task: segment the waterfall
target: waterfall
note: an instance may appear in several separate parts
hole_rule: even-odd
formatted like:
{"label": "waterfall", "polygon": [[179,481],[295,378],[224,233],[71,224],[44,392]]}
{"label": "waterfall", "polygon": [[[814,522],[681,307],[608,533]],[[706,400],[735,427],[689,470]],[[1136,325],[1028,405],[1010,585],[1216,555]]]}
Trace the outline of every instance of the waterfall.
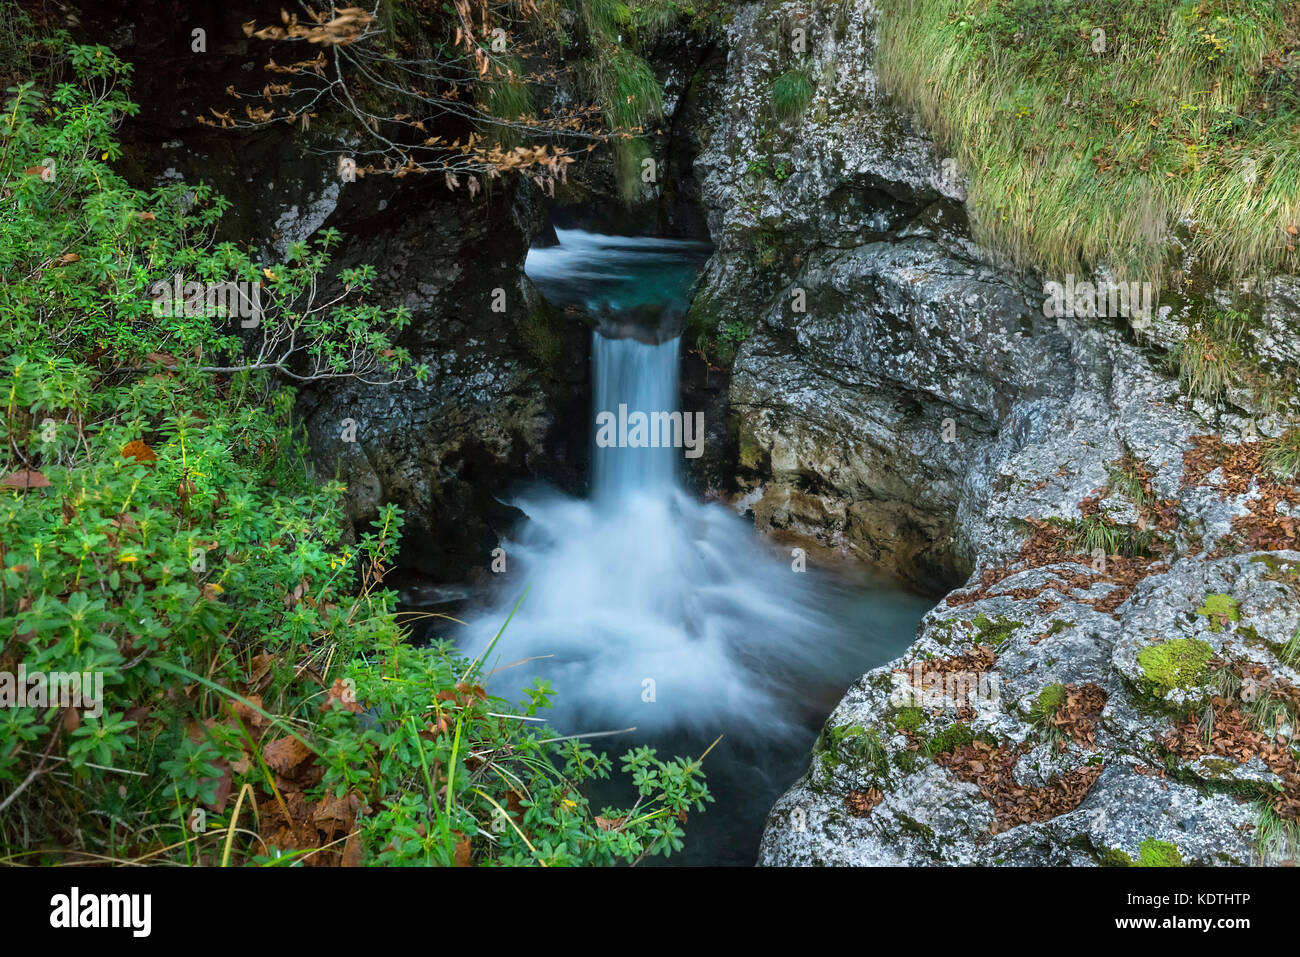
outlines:
{"label": "waterfall", "polygon": [[[615,437],[619,438],[620,411],[649,418],[657,413],[663,417],[677,412],[679,422],[683,421],[678,406],[678,386],[679,338],[657,345],[645,345],[633,339],[611,339],[594,332],[592,338],[593,423],[602,416],[613,420]],[[657,442],[658,447],[604,446],[593,435],[592,498],[615,500],[655,493],[666,494],[675,487],[682,450]],[[662,437],[656,430],[655,439]]]}
{"label": "waterfall", "polygon": [[[779,549],[727,508],[694,499],[680,480],[685,447],[646,446],[646,434],[612,427],[615,442],[598,442],[600,420],[624,426],[639,413],[660,423],[651,431],[658,440],[674,434],[673,413],[681,426],[694,425],[679,409],[679,339],[658,342],[596,334],[592,338],[592,476],[590,496],[578,500],[541,485],[521,489],[513,502],[527,517],[503,545],[506,565],[492,602],[472,620],[461,643],[472,656],[485,651],[517,601],[523,600],[488,661],[493,692],[509,696],[534,676],[548,679],[556,691],[549,721],[566,732],[635,726],[644,734],[669,731],[782,740],[792,733],[806,736],[812,698],[832,701],[848,681],[908,642],[921,607],[912,597],[871,585],[848,591],[814,569],[804,572],[789,548]],[[662,278],[672,243],[561,233],[561,244],[530,255],[528,271],[551,298],[583,301],[587,308],[632,300],[668,311],[654,296],[682,297],[680,272]],[[613,327],[625,309],[605,316]]]}
{"label": "waterfall", "polygon": [[[519,489],[512,502],[527,516],[502,544],[506,563],[489,600],[473,614],[459,641],[471,656],[484,654],[517,604],[517,610],[486,660],[489,692],[518,701],[522,686],[545,678],[554,690],[546,721],[563,734],[636,728],[636,732],[591,742],[617,755],[640,743],[674,754],[700,754],[719,734],[726,737],[711,753],[705,768],[719,811],[692,818],[685,862],[752,864],[768,808],[805,767],[816,732],[851,680],[897,655],[909,644],[928,602],[825,552],[809,552],[806,571],[790,549],[758,535],[747,522],[722,505],[702,503],[685,489],[681,475],[690,418],[680,417],[682,448],[670,441],[679,407],[679,328],[703,254],[698,244],[558,230],[560,245],[530,251],[525,271],[552,303],[578,305],[599,321],[591,343],[592,467],[589,496],[577,499],[540,484]],[[592,801],[620,804],[626,797],[614,781],[593,783]],[[631,426],[638,412],[658,424],[641,433]]]}

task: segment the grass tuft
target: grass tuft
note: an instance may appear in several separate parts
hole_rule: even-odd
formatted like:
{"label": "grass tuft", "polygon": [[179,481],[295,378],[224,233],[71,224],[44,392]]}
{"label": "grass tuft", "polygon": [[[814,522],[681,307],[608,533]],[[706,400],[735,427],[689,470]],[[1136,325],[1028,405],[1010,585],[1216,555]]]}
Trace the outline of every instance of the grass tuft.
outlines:
{"label": "grass tuft", "polygon": [[811,100],[814,92],[814,85],[810,74],[806,68],[795,68],[785,72],[771,83],[770,103],[774,116],[782,122],[789,122],[799,118]]}

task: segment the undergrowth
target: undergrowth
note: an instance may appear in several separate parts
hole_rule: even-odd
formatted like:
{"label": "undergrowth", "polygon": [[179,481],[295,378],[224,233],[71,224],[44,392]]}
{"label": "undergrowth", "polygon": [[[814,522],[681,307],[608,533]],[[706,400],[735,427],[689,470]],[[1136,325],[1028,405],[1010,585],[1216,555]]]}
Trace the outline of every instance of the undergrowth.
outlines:
{"label": "undergrowth", "polygon": [[[345,537],[342,484],[312,482],[291,417],[294,381],[356,376],[387,382],[424,374],[397,341],[410,315],[369,304],[373,267],[329,271],[337,233],[291,246],[284,262],[257,262],[234,245],[210,243],[225,203],[204,187],[130,188],[108,164],[119,155],[115,125],[135,109],[124,93],[131,69],[104,46],[75,46],[58,36],[45,46],[50,73],[11,89],[0,124],[0,255],[7,277],[0,290],[0,656],[0,719],[0,863],[340,864],[611,864],[679,850],[686,816],[711,802],[698,759],[663,760],[644,747],[622,756],[628,802],[621,808],[592,808],[585,788],[613,772],[611,759],[547,729],[541,714],[551,695],[543,683],[512,703],[483,690],[491,662],[464,660],[446,641],[410,648],[385,581],[399,543],[401,512],[385,505],[373,527]],[[154,284],[179,274],[196,285],[229,280],[257,285],[264,307],[252,326],[188,291],[182,308],[155,310]],[[49,699],[14,697],[19,671],[47,688],[72,674],[88,680]],[[315,291],[337,279],[340,295],[321,305]]]}

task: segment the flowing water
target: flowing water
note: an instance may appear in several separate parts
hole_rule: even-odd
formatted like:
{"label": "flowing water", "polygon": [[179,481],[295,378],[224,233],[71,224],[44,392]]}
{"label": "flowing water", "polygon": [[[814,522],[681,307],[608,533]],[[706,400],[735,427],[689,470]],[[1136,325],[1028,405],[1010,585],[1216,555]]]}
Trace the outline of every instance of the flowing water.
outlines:
{"label": "flowing water", "polygon": [[[930,602],[853,566],[810,555],[807,571],[797,571],[791,548],[777,546],[724,506],[702,502],[687,491],[680,478],[684,447],[635,447],[631,432],[625,445],[594,444],[590,495],[580,500],[540,485],[521,489],[512,503],[527,516],[504,547],[508,566],[490,603],[472,617],[461,643],[474,656],[484,651],[521,595],[520,607],[493,651],[489,667],[535,658],[492,677],[490,691],[509,698],[536,676],[548,679],[556,691],[550,721],[562,734],[636,728],[622,736],[593,739],[593,747],[617,754],[643,742],[668,753],[697,755],[719,734],[725,737],[704,764],[717,803],[688,822],[686,863],[753,863],[766,810],[804,769],[819,726],[846,688],[859,674],[897,655],[911,640]],[[702,258],[699,245],[561,231],[561,245],[531,252],[525,269],[551,301],[578,302],[602,317],[603,328],[626,333],[631,322],[641,339],[592,333],[593,436],[600,413],[671,413],[679,410],[679,339],[657,342],[645,319],[661,332],[679,319]],[[630,804],[626,786],[616,780],[592,803]]]}

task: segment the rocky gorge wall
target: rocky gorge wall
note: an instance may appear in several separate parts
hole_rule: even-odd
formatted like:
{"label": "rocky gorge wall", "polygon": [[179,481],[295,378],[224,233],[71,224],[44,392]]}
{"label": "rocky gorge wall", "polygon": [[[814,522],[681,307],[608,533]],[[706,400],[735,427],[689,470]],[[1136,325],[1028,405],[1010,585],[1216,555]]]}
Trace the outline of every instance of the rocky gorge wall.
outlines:
{"label": "rocky gorge wall", "polygon": [[[890,567],[921,588],[950,594],[925,617],[916,642],[899,659],[862,676],[827,721],[807,773],[774,807],[763,841],[760,864],[1059,864],[1144,862],[1237,863],[1287,856],[1262,846],[1260,826],[1295,813],[1295,659],[1289,644],[1300,623],[1293,491],[1258,478],[1258,449],[1236,443],[1250,422],[1271,435],[1278,423],[1250,409],[1188,402],[1164,359],[1178,332],[1178,305],[1164,306],[1138,336],[1125,319],[1046,318],[1041,278],[1012,272],[972,240],[960,174],[908,115],[885,99],[872,71],[875,8],[859,2],[740,3],[728,28],[726,69],[704,115],[697,171],[716,249],[692,311],[693,327],[748,326],[730,369],[729,401],[738,453],[739,507],[765,529],[797,532]],[[1283,277],[1263,291],[1274,355],[1295,349],[1295,281]],[[772,82],[796,66],[808,71],[816,89],[799,119],[783,124],[770,109]],[[964,681],[979,681],[984,694],[920,694]],[[805,31],[807,54],[792,49],[796,29]],[[1096,551],[1082,533],[1104,530]]]}

